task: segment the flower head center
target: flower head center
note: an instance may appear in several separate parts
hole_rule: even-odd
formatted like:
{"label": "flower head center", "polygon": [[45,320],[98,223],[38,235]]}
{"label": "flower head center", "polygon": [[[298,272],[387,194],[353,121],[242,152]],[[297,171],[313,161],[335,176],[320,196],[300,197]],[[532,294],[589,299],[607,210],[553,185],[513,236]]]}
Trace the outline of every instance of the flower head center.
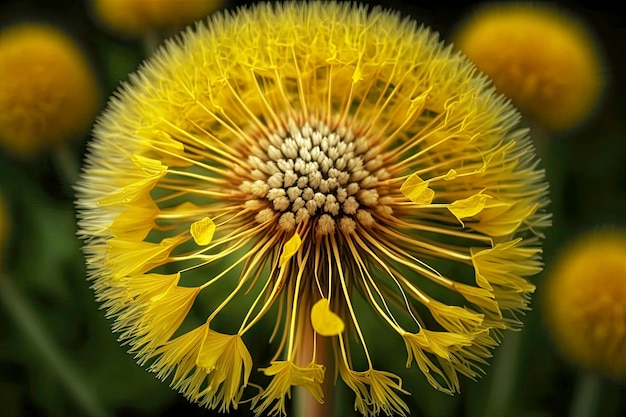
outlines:
{"label": "flower head center", "polygon": [[261,223],[275,217],[281,230],[290,231],[303,222],[315,221],[314,231],[319,235],[333,233],[338,228],[345,233],[352,233],[358,225],[368,227],[375,223],[371,213],[379,206],[380,193],[379,181],[389,176],[383,165],[383,159],[378,148],[365,136],[359,135],[342,125],[333,128],[313,117],[304,122],[299,124],[290,118],[281,128],[260,140],[258,146],[253,147],[247,160],[253,181],[243,181],[239,189],[257,201],[263,202],[255,220]]}

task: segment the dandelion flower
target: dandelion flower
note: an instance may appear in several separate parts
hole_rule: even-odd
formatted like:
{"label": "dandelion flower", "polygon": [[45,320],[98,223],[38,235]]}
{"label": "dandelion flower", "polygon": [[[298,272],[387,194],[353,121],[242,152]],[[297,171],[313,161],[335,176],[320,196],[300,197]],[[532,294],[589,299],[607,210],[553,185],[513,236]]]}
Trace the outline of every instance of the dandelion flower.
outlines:
{"label": "dandelion flower", "polygon": [[72,139],[86,130],[96,114],[99,100],[99,90],[95,75],[85,55],[70,38],[55,28],[38,24],[19,24],[7,28],[0,32],[0,145],[10,152],[20,156],[25,156],[44,148]]}
{"label": "dandelion flower", "polygon": [[[292,387],[301,386],[321,403],[328,365],[355,392],[355,408],[363,415],[410,413],[402,397],[409,392],[394,371],[376,366],[383,353],[370,346],[359,301],[367,303],[390,333],[407,347],[407,367],[415,363],[434,387],[450,394],[460,389],[459,374],[475,379],[504,329],[519,328],[518,312],[525,310],[534,287],[526,278],[540,271],[541,229],[550,222],[545,211],[547,186],[525,129],[518,128],[519,115],[466,58],[442,44],[434,33],[391,12],[347,3],[263,4],[231,14],[219,14],[165,44],[113,98],[97,124],[78,190],[79,228],[95,293],[114,321],[113,327],[140,362],[194,402],[226,412],[248,398],[257,414],[284,415]],[[251,363],[249,329],[273,322],[276,356],[268,363]],[[184,321],[191,307],[207,320],[188,331]],[[255,390],[253,369],[269,377],[268,384]],[[314,344],[328,342],[331,357],[322,357]],[[199,298],[205,296],[215,307],[205,312]],[[230,286],[223,296],[215,289],[218,282]],[[231,330],[216,325],[227,314]],[[246,306],[238,317],[232,306]]]}
{"label": "dandelion flower", "polygon": [[105,26],[116,32],[126,36],[140,36],[153,30],[177,28],[188,24],[215,10],[222,4],[222,0],[92,0],[92,8],[94,16]]}
{"label": "dandelion flower", "polygon": [[615,230],[597,230],[584,235],[569,244],[559,255],[552,266],[548,276],[543,302],[545,309],[547,326],[557,348],[567,359],[583,368],[616,378],[624,378],[626,374],[626,272],[626,232]]}
{"label": "dandelion flower", "polygon": [[521,111],[547,128],[557,130],[570,128],[585,120],[597,106],[603,87],[602,67],[598,49],[586,27],[574,17],[551,7],[537,4],[503,3],[482,8],[460,25],[455,38],[455,45],[475,62],[479,69],[491,77],[499,91],[510,97]]}

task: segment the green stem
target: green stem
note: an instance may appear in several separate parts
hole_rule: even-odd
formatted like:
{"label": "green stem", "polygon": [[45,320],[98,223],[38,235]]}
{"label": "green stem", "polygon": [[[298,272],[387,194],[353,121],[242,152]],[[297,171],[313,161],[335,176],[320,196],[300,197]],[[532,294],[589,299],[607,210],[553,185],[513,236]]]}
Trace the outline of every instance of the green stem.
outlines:
{"label": "green stem", "polygon": [[602,382],[600,377],[590,372],[584,372],[579,377],[575,388],[570,411],[570,417],[595,417],[597,414],[599,401],[601,394]]}
{"label": "green stem", "polygon": [[80,171],[79,163],[78,163],[76,155],[73,154],[70,148],[67,144],[63,144],[56,147],[52,152],[57,171],[62,182],[71,195],[74,195],[73,187],[76,183],[79,177]]}
{"label": "green stem", "polygon": [[159,34],[155,29],[154,31],[150,31],[144,34],[142,41],[143,50],[145,57],[151,56],[158,48],[162,39]]}
{"label": "green stem", "polygon": [[485,406],[484,416],[489,417],[510,416],[513,409],[513,401],[519,368],[519,353],[522,342],[522,336],[521,332],[509,332],[505,336],[502,344],[494,361],[494,365],[492,371],[493,378],[491,382],[490,389]]}
{"label": "green stem", "polygon": [[84,415],[92,417],[104,417],[108,415],[86,383],[76,371],[71,364],[54,343],[51,337],[46,333],[43,325],[39,321],[35,313],[12,283],[10,276],[0,275],[0,302],[4,307],[11,318],[27,339],[29,345],[33,346],[42,359],[44,363],[51,367],[54,372],[76,402],[82,409]]}

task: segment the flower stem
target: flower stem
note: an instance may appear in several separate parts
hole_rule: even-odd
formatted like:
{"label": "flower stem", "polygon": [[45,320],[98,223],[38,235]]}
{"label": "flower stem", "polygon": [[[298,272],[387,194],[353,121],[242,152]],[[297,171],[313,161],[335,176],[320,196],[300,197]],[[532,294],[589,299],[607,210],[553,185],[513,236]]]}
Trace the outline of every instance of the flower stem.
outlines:
{"label": "flower stem", "polygon": [[[334,415],[332,411],[333,405],[331,376],[325,374],[324,381],[322,384],[322,388],[324,396],[324,403],[320,404],[304,387],[298,386],[295,389],[293,404],[293,416],[321,417],[326,417]],[[314,341],[314,333],[311,329],[307,328],[301,341],[302,348],[298,355],[297,359],[298,363],[309,363],[313,357]],[[326,363],[328,344],[326,338],[321,336],[317,335],[316,358],[316,363]]]}
{"label": "flower stem", "polygon": [[142,41],[143,51],[146,57],[151,55],[158,49],[161,39],[157,31],[150,31],[144,34]]}
{"label": "flower stem", "polygon": [[27,339],[29,345],[33,346],[46,364],[50,366],[63,385],[81,408],[84,415],[92,417],[103,417],[108,415],[88,385],[75,370],[72,365],[53,342],[49,335],[45,331],[44,326],[40,323],[33,310],[12,283],[11,278],[5,275],[0,275],[0,302],[4,307],[11,318]]}
{"label": "flower stem", "polygon": [[597,414],[598,406],[601,393],[601,388],[602,382],[600,377],[593,373],[589,372],[583,372],[579,377],[575,388],[570,411],[570,417],[595,417]]}
{"label": "flower stem", "polygon": [[510,332],[505,338],[499,349],[498,355],[494,360],[493,375],[487,400],[485,403],[485,408],[484,416],[489,417],[496,417],[510,415],[513,408],[513,400],[519,367],[519,352],[522,342],[522,336],[521,332]]}
{"label": "flower stem", "polygon": [[76,156],[72,154],[71,150],[65,143],[56,147],[52,153],[58,174],[66,190],[73,196],[74,191],[72,187],[75,185],[79,177],[80,169]]}

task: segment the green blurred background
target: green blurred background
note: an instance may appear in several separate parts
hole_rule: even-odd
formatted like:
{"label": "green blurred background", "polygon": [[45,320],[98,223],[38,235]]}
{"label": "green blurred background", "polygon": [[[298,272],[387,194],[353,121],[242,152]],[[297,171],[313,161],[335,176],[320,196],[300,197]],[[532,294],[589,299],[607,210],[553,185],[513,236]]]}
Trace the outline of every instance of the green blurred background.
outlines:
{"label": "green blurred background", "polygon": [[[4,286],[0,311],[0,416],[206,416],[215,414],[190,403],[139,367],[117,342],[85,279],[85,267],[76,233],[72,186],[76,178],[89,133],[62,149],[54,149],[27,160],[15,158],[0,151],[0,189],[10,213],[12,234],[5,261],[3,279],[12,281],[10,286]],[[595,2],[592,6],[562,1],[559,5],[580,16],[595,34],[606,59],[608,87],[603,103],[592,119],[574,131],[557,134],[535,131],[536,144],[551,183],[553,226],[547,233],[544,257],[547,269],[563,244],[583,232],[605,224],[626,227],[626,72],[624,65],[626,18],[617,8]],[[415,416],[522,417],[568,416],[583,394],[599,394],[597,416],[626,416],[625,386],[620,382],[604,380],[590,384],[578,370],[555,353],[542,325],[540,304],[543,274],[535,278],[538,289],[523,332],[506,335],[503,347],[497,349],[484,378],[477,382],[462,380],[462,394],[450,398],[433,390],[415,367],[401,375],[414,395],[406,399]],[[124,39],[103,30],[93,22],[83,1],[5,1],[0,8],[0,25],[4,27],[16,21],[41,21],[55,24],[75,37],[90,57],[107,98],[145,57],[143,42]],[[401,1],[369,2],[397,9],[438,31],[445,40],[457,24],[478,3],[422,2],[408,6]],[[352,394],[340,385],[336,391],[336,415],[352,416]],[[405,354],[402,345],[380,361],[402,362]],[[233,415],[252,416],[246,403]],[[246,2],[228,1],[222,7],[232,8]]]}

